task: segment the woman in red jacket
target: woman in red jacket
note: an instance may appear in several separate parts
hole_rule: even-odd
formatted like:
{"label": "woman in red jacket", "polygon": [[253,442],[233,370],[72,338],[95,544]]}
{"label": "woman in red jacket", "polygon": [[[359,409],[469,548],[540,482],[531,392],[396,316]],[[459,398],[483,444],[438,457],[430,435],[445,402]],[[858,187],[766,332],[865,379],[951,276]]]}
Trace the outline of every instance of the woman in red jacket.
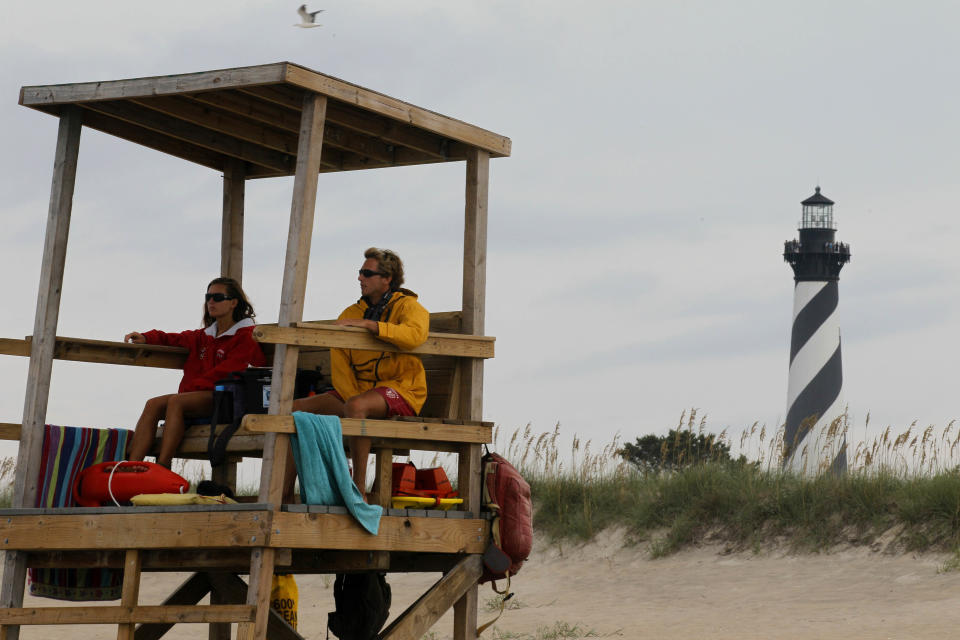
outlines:
{"label": "woman in red jacket", "polygon": [[157,464],[169,467],[185,431],[185,417],[209,416],[212,412],[213,389],[216,382],[232,372],[243,370],[250,366],[264,366],[265,358],[259,345],[252,337],[255,313],[239,284],[231,278],[215,278],[208,286],[205,298],[203,323],[206,328],[175,333],[170,333],[154,330],[143,333],[131,332],[124,337],[124,342],[183,347],[189,351],[184,367],[184,374],[177,393],[152,398],[147,401],[128,449],[128,460],[142,461],[151,448],[159,422],[162,418],[165,423]]}

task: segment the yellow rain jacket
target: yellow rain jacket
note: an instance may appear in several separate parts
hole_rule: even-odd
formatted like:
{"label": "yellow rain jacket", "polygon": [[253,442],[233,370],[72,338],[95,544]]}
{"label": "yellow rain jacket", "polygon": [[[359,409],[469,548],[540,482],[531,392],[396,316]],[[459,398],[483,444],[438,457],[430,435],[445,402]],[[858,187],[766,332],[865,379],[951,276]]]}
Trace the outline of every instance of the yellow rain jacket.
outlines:
{"label": "yellow rain jacket", "polygon": [[[332,382],[337,392],[346,400],[353,396],[379,386],[390,387],[399,393],[416,413],[420,411],[427,397],[426,377],[423,365],[418,356],[405,353],[333,348],[331,352]],[[429,325],[429,312],[418,302],[416,293],[405,289],[395,291],[383,312],[378,323],[379,334],[377,338],[403,349],[412,349],[424,343],[428,337]],[[368,305],[363,299],[343,311],[338,318],[362,319]]]}

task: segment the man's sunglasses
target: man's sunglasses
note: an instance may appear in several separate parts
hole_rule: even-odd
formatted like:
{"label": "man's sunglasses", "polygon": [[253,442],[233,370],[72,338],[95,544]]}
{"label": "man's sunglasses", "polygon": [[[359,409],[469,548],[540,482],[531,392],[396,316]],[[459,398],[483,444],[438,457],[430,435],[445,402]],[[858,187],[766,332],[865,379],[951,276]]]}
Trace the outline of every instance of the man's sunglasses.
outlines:
{"label": "man's sunglasses", "polygon": [[222,293],[205,293],[205,301],[210,302],[208,301],[212,300],[219,303],[224,301],[234,299],[234,297],[226,295]]}
{"label": "man's sunglasses", "polygon": [[386,275],[380,272],[368,269],[360,269],[359,274],[366,278],[372,277],[376,275],[383,277]]}

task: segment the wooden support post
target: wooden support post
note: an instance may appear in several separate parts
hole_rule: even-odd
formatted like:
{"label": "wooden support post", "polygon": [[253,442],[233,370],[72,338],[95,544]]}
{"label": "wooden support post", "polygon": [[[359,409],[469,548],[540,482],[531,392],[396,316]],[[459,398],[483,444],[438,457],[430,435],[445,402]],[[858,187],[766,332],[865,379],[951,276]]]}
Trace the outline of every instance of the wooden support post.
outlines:
{"label": "wooden support post", "polygon": [[230,277],[242,283],[243,265],[243,244],[245,185],[245,162],[238,159],[230,158],[224,167],[223,184],[223,206],[221,260],[221,276]]}
{"label": "wooden support post", "polygon": [[459,358],[455,360],[449,388],[449,398],[444,416],[447,420],[456,420],[460,417],[461,382],[465,365],[464,360]]}
{"label": "wooden support post", "polygon": [[[462,330],[464,334],[484,335],[489,167],[489,152],[472,148],[467,154],[465,208]],[[483,402],[483,359],[473,358],[463,367],[460,392],[461,396],[460,409],[462,417],[469,420],[482,420]],[[464,494],[464,508],[479,515],[480,503],[480,445],[468,445],[461,449],[458,484]],[[476,640],[478,588],[474,583],[454,605],[454,640]]]}
{"label": "wooden support post", "polygon": [[[37,493],[37,473],[42,455],[43,428],[45,423],[65,261],[82,123],[81,110],[75,106],[64,106],[61,113],[55,157],[37,305],[26,389],[20,441],[13,492],[13,507],[34,507]],[[0,608],[22,607],[26,574],[25,557],[21,552],[6,552],[5,557],[3,583],[0,593]],[[10,640],[19,639],[19,626],[9,625],[0,630],[0,637]]]}
{"label": "wooden support post", "polygon": [[[141,572],[141,553],[135,549],[126,550],[125,557],[121,601],[121,606],[127,608],[133,608],[138,606],[140,580]],[[136,623],[132,622],[118,625],[117,640],[135,640]]]}
{"label": "wooden support post", "polygon": [[[231,640],[231,623],[210,623],[208,633],[208,640]],[[228,597],[213,586],[213,582],[211,579],[210,602],[211,605],[233,604],[243,602],[243,598],[232,603]],[[235,469],[236,463],[227,463]],[[214,474],[215,481],[219,482],[216,478],[216,474]],[[221,469],[228,465],[222,465]]]}
{"label": "wooden support post", "polygon": [[374,487],[373,486],[375,497],[374,503],[379,505],[388,510],[392,505],[392,474],[393,452],[393,448],[376,448],[376,473]]}
{"label": "wooden support post", "polygon": [[[278,326],[288,327],[302,319],[322,145],[327,101],[325,96],[308,92],[304,96],[283,281]],[[252,552],[247,603],[256,606],[256,622],[239,624],[237,640],[265,640],[269,615],[269,599],[275,549],[265,548]],[[259,500],[279,508],[282,498],[286,461],[290,453],[289,435],[270,433],[265,438]],[[291,413],[299,347],[278,345],[275,351],[269,412],[272,416]]]}
{"label": "wooden support post", "polygon": [[[463,334],[483,335],[485,328],[485,303],[487,236],[487,210],[489,167],[489,153],[474,149],[469,152],[467,160],[464,249],[462,328]],[[470,420],[482,420],[483,401],[483,359],[472,358],[465,368],[461,380],[461,416]]]}
{"label": "wooden support post", "polygon": [[[244,161],[234,158],[229,158],[224,166],[223,185],[222,235],[221,252],[221,276],[232,278],[242,284],[243,268],[243,241],[246,167]],[[236,490],[236,462],[228,459],[225,463],[212,469],[212,481]],[[210,640],[218,640],[223,634],[215,636],[212,626]]]}

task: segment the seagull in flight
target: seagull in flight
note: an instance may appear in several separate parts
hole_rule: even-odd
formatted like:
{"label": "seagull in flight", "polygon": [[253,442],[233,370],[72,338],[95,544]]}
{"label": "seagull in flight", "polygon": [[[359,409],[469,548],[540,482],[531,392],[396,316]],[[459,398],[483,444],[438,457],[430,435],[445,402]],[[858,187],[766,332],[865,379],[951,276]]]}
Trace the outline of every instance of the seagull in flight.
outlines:
{"label": "seagull in flight", "polygon": [[323,9],[311,12],[307,11],[306,4],[301,4],[297,11],[302,21],[293,26],[304,28],[313,28],[322,26],[321,24],[315,23],[316,15],[319,13],[324,11]]}

